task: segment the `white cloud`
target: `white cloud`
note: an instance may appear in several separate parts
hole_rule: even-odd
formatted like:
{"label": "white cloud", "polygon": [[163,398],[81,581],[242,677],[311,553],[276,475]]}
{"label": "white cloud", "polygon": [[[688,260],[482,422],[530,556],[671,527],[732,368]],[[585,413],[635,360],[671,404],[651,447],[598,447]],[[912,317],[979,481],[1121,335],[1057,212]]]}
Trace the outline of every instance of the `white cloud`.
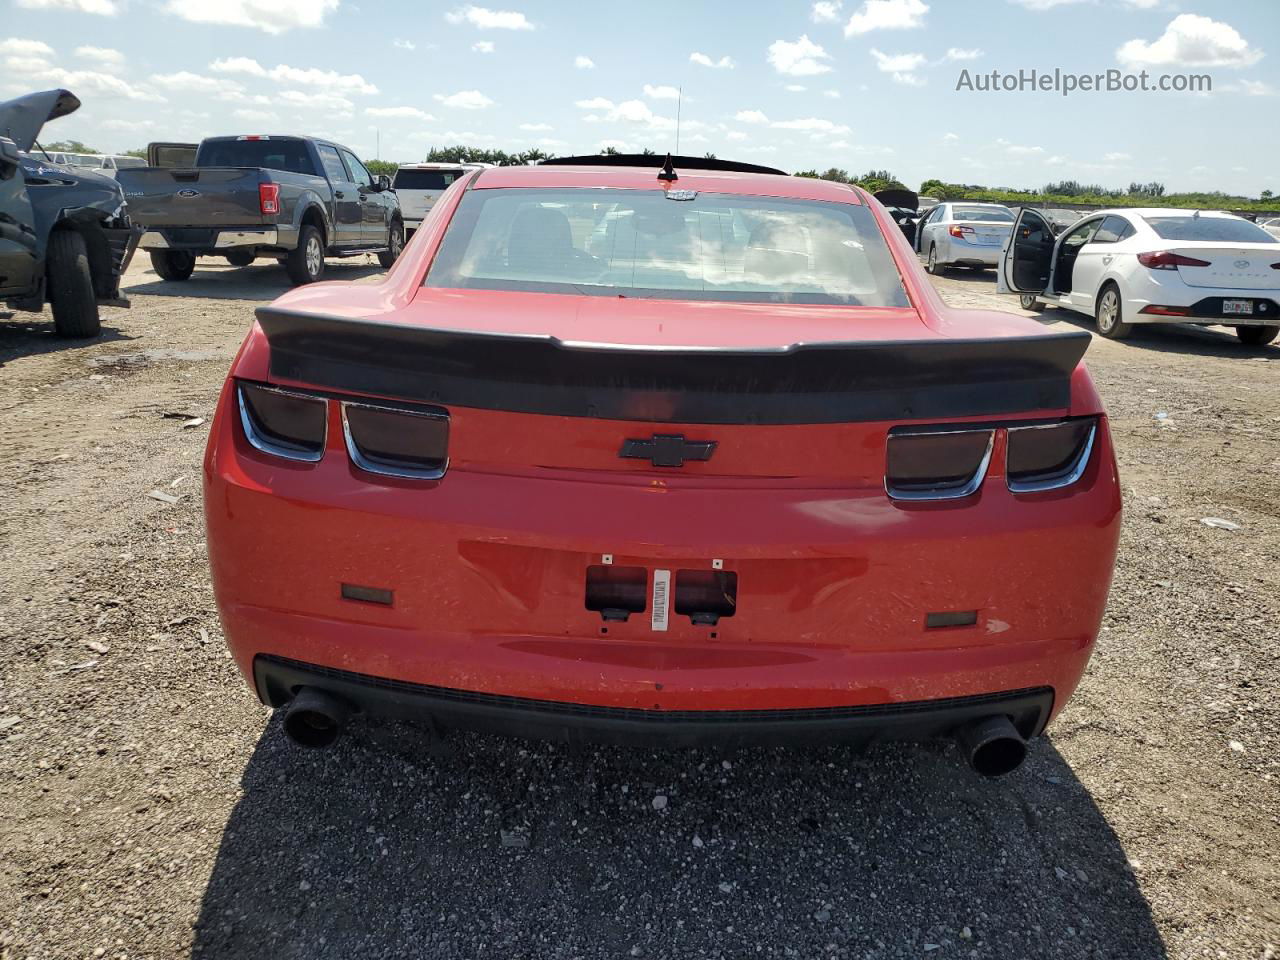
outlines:
{"label": "white cloud", "polygon": [[577,55],[574,60],[574,66],[578,69],[595,69],[595,63],[591,58],[584,55]]}
{"label": "white cloud", "polygon": [[279,119],[278,115],[272,111],[243,108],[232,110],[232,117],[254,123],[276,123]]}
{"label": "white cloud", "polygon": [[575,101],[575,106],[581,109],[592,110],[610,110],[614,109],[615,105],[612,101],[602,97],[596,97],[592,98]]}
{"label": "white cloud", "polygon": [[416,50],[416,45],[411,41],[407,39],[398,39],[393,40],[393,47],[410,51]]}
{"label": "white cloud", "polygon": [[91,60],[99,64],[103,69],[118,69],[124,65],[125,57],[120,51],[113,49],[86,45],[77,47],[74,52],[76,56],[82,59]]}
{"label": "white cloud", "polygon": [[767,124],[769,121],[767,116],[762,112],[758,110],[741,110],[735,114],[734,119],[739,122],[751,124]]}
{"label": "white cloud", "polygon": [[958,135],[952,132],[948,132],[943,135],[942,139],[947,142],[952,142],[957,141],[961,138]]}
{"label": "white cloud", "polygon": [[54,49],[44,42],[35,40],[15,38],[0,40],[0,54],[8,54],[33,57],[54,56]]}
{"label": "white cloud", "polygon": [[725,134],[726,138],[731,141],[744,141],[748,139],[748,135],[740,131],[731,131]]}
{"label": "white cloud", "polygon": [[73,90],[83,99],[87,99],[86,95],[107,98],[155,102],[165,102],[165,98],[145,87],[129,83],[117,76],[101,72],[72,70],[54,67],[40,60],[39,66],[22,79],[39,84],[55,85]]}
{"label": "white cloud", "polygon": [[646,84],[643,87],[643,92],[645,96],[651,99],[665,99],[676,100],[680,98],[680,92],[678,88],[670,85],[661,85],[657,86]]}
{"label": "white cloud", "polygon": [[1141,39],[1132,39],[1117,49],[1117,61],[1130,67],[1167,66],[1221,66],[1236,67],[1252,65],[1262,57],[1262,52],[1254,48],[1232,27],[1225,23],[1194,14],[1181,14],[1173,19],[1159,38],[1149,43]]}
{"label": "white cloud", "polygon": [[835,89],[828,89],[823,91],[823,96],[833,99],[840,99],[841,95],[840,91]]}
{"label": "white cloud", "polygon": [[1244,80],[1243,79],[1239,81],[1240,90],[1249,96],[1266,96],[1275,94],[1276,90],[1264,81]]}
{"label": "white cloud", "polygon": [[173,92],[207,94],[217,95],[243,92],[243,86],[236,81],[202,75],[187,71],[180,71],[169,74],[154,74],[149,78],[152,82],[165,89]]}
{"label": "white cloud", "polygon": [[770,45],[767,57],[768,61],[781,74],[793,76],[808,76],[829,72],[832,67],[820,61],[831,58],[821,46],[810,41],[807,35],[802,35],[797,41],[791,42],[778,40]]}
{"label": "white cloud", "polygon": [[488,54],[495,52],[495,43],[492,41],[482,40],[474,43],[471,48],[473,52]]}
{"label": "white cloud", "polygon": [[772,154],[777,152],[778,148],[773,145],[764,145],[760,146],[744,148],[744,152],[752,154]]}
{"label": "white cloud", "polygon": [[[274,95],[274,98],[298,106],[322,110],[333,113],[348,114],[352,112],[355,105],[348,99],[339,95],[313,91],[306,91],[286,90]],[[266,98],[262,98],[264,102],[273,102]]]}
{"label": "white cloud", "polygon": [[922,0],[864,0],[860,9],[853,14],[843,30],[846,36],[860,35],[878,29],[909,29],[922,27],[929,8]]}
{"label": "white cloud", "polygon": [[82,13],[113,16],[120,11],[120,5],[114,0],[17,0],[17,6],[32,9],[67,10]]}
{"label": "white cloud", "polygon": [[1036,155],[1044,153],[1044,148],[1039,146],[1027,146],[1014,144],[1004,138],[997,138],[996,144],[1004,149],[1007,153],[1017,156],[1023,156]]}
{"label": "white cloud", "polygon": [[977,59],[984,55],[984,51],[977,48],[971,48],[969,49],[952,47],[947,50],[943,57],[944,61],[967,61]]}
{"label": "white cloud", "polygon": [[552,138],[538,138],[535,142],[536,146],[548,148],[556,148],[568,146],[568,141]]}
{"label": "white cloud", "polygon": [[611,148],[623,153],[631,153],[638,152],[638,148],[633,144],[625,141],[614,139],[606,139],[599,142],[597,146],[600,151]]}
{"label": "white cloud", "polygon": [[497,11],[472,5],[467,5],[458,10],[446,14],[446,19],[450,22],[456,24],[466,23],[481,29],[533,30],[534,26],[522,13],[514,11]]}
{"label": "white cloud", "polygon": [[628,100],[620,103],[610,109],[604,119],[610,122],[620,122],[643,126],[651,130],[670,130],[675,128],[674,120],[653,113],[649,106],[640,100]]}
{"label": "white cloud", "polygon": [[913,86],[922,86],[925,81],[916,71],[927,62],[927,58],[924,54],[914,53],[888,55],[872,47],[871,53],[880,71],[891,74],[894,81],[901,84]]}
{"label": "white cloud", "polygon": [[792,130],[825,136],[835,134],[847,134],[852,131],[847,125],[837,124],[832,121],[821,118],[810,117],[785,121],[775,121],[770,125],[776,129]]}
{"label": "white cloud", "polygon": [[554,129],[551,125],[544,123],[523,123],[519,125],[519,129],[526,132],[549,132]]}
{"label": "white cloud", "polygon": [[1130,154],[1122,152],[1111,152],[1104,155],[1104,160],[1109,161],[1127,161],[1132,159]]}
{"label": "white cloud", "polygon": [[812,4],[811,13],[811,19],[815,22],[833,22],[837,20],[842,4],[839,0],[821,0]]}
{"label": "white cloud", "polygon": [[449,95],[438,94],[434,95],[434,99],[448,107],[472,110],[487,108],[495,103],[491,98],[476,90],[462,91]]}
{"label": "white cloud", "polygon": [[378,93],[378,88],[358,74],[342,75],[335,72],[313,68],[302,68],[279,64],[269,70],[253,59],[245,57],[233,57],[215,60],[209,64],[209,70],[218,73],[242,74],[259,78],[269,78],[282,84],[323,87],[328,88],[340,87],[344,92],[370,95]]}
{"label": "white cloud", "polygon": [[391,107],[372,107],[366,108],[365,113],[372,117],[393,119],[398,118],[406,118],[424,121],[435,121],[435,117],[419,108],[410,106],[393,106]]}
{"label": "white cloud", "polygon": [[321,26],[327,14],[337,9],[340,0],[227,0],[167,0],[163,10],[190,22],[231,25],[255,28],[270,34],[279,34],[294,28],[312,28]]}
{"label": "white cloud", "polygon": [[134,119],[112,118],[100,122],[99,126],[107,130],[127,132],[139,132],[156,128],[156,122],[148,119]]}
{"label": "white cloud", "polygon": [[703,53],[694,51],[690,56],[689,61],[695,64],[716,69],[731,69],[736,65],[730,56],[724,55],[717,59]]}
{"label": "white cloud", "polygon": [[800,84],[789,84],[784,86],[784,90],[788,92],[797,93],[805,92],[808,88],[804,85]]}

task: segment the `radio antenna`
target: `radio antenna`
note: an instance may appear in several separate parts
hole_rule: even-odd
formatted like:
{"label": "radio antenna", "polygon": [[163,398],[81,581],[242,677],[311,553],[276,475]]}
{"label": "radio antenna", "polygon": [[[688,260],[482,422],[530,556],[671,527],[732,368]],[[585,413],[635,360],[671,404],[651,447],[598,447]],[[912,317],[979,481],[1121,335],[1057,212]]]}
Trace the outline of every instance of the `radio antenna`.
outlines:
{"label": "radio antenna", "polygon": [[675,150],[676,155],[680,155],[679,152],[680,127],[681,119],[682,95],[682,85],[678,89],[677,114],[677,124]]}

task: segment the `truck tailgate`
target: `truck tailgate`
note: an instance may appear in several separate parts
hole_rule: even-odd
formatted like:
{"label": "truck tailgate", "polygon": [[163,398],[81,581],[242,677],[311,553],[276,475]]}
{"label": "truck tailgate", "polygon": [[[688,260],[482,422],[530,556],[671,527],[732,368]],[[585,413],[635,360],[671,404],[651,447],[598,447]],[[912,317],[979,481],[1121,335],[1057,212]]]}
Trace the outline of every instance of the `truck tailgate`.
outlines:
{"label": "truck tailgate", "polygon": [[261,213],[258,186],[264,175],[259,168],[210,167],[206,168],[138,168],[121,170],[119,180],[124,191],[131,220],[144,226],[247,226],[272,222]]}

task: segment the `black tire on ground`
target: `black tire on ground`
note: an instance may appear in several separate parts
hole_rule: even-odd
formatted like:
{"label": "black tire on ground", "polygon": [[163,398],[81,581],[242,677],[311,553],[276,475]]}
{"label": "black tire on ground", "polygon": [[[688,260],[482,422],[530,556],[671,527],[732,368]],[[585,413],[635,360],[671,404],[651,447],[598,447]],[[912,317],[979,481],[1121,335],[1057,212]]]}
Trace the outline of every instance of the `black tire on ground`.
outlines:
{"label": "black tire on ground", "polygon": [[379,263],[385,268],[390,268],[394,263],[402,251],[405,243],[403,223],[394,219],[389,230],[388,241],[388,251],[378,254]]}
{"label": "black tire on ground", "polygon": [[1105,338],[1116,340],[1127,338],[1132,332],[1133,325],[1123,321],[1123,303],[1118,286],[1114,283],[1108,281],[1099,293],[1095,309],[1095,317],[1098,333]]}
{"label": "black tire on ground", "polygon": [[324,239],[320,231],[313,225],[303,225],[299,231],[298,244],[290,253],[285,262],[286,269],[295,286],[315,282],[320,279],[324,271]]}
{"label": "black tire on ground", "polygon": [[1251,326],[1239,326],[1235,327],[1236,334],[1242,344],[1253,346],[1262,346],[1272,343],[1280,333],[1280,326]]}
{"label": "black tire on ground", "polygon": [[57,335],[70,338],[85,338],[100,335],[101,325],[85,240],[76,230],[54,230],[49,236],[46,265],[48,294]]}
{"label": "black tire on ground", "polygon": [[242,267],[250,265],[256,260],[256,254],[251,250],[239,250],[226,254],[226,259],[231,266]]}
{"label": "black tire on ground", "polygon": [[926,265],[926,270],[929,274],[937,276],[944,274],[944,268],[937,262],[936,255],[936,245],[931,243],[928,253]]}
{"label": "black tire on ground", "polygon": [[1021,294],[1019,297],[1019,302],[1022,309],[1030,311],[1043,312],[1046,305],[1033,294]]}
{"label": "black tire on ground", "polygon": [[156,250],[149,252],[154,271],[163,279],[167,281],[184,281],[190,278],[194,270],[196,259],[194,255],[188,252],[179,250]]}

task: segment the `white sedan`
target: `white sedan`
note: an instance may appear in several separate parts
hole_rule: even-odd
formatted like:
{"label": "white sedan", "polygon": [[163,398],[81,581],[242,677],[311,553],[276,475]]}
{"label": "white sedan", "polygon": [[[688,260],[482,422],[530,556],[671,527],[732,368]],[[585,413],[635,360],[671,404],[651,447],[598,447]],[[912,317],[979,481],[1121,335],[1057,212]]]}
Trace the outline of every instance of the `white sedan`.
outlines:
{"label": "white sedan", "polygon": [[1045,302],[1095,317],[1099,334],[1117,340],[1130,334],[1133,324],[1157,322],[1233,325],[1241,342],[1252,345],[1268,344],[1280,334],[1280,240],[1251,222],[1227,213],[1161,208],[1103,210],[1088,215],[1057,237],[1040,210],[1021,208],[1010,239],[1002,252],[996,286],[1001,293],[1019,293],[1025,309],[1039,309]]}
{"label": "white sedan", "polygon": [[999,259],[1001,248],[1009,236],[1014,220],[1013,213],[1004,205],[976,202],[946,202],[936,206],[917,225],[915,243],[916,250],[925,255],[928,273],[937,275],[949,266],[962,266],[981,269],[995,266]]}

